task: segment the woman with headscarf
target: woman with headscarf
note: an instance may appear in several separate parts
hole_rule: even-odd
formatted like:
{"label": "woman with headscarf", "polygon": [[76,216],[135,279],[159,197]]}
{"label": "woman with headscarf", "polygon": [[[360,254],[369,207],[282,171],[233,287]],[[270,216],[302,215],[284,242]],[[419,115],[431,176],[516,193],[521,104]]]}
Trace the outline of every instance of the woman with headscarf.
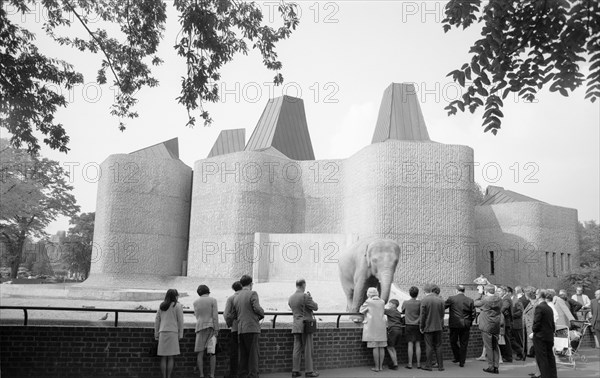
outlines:
{"label": "woman with headscarf", "polygon": [[184,326],[183,311],[182,305],[178,301],[178,293],[176,289],[169,289],[165,295],[165,299],[161,304],[155,318],[155,338],[158,342],[157,356],[161,356],[161,372],[163,378],[170,378],[174,367],[174,356],[180,354],[179,340],[183,339],[183,330]]}
{"label": "woman with headscarf", "polygon": [[367,342],[367,347],[373,349],[373,355],[375,367],[370,370],[377,372],[383,370],[383,363],[385,355],[385,349],[387,345],[386,319],[384,314],[385,308],[385,302],[379,296],[378,290],[374,287],[370,287],[367,291],[367,299],[364,304],[360,307],[359,312],[365,315],[362,339],[363,342]]}

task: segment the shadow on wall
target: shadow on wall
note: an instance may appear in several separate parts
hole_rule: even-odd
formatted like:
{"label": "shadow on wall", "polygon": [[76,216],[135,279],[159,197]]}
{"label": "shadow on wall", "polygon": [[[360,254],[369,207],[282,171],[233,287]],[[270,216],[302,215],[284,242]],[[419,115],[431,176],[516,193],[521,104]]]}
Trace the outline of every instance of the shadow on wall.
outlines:
{"label": "shadow on wall", "polygon": [[478,275],[483,274],[491,282],[496,285],[521,286],[531,285],[537,287],[553,286],[555,282],[549,282],[553,277],[546,276],[545,253],[539,250],[535,243],[516,234],[502,231],[503,226],[490,208],[486,213],[486,221],[485,228],[478,229],[476,233],[478,240],[474,251]]}

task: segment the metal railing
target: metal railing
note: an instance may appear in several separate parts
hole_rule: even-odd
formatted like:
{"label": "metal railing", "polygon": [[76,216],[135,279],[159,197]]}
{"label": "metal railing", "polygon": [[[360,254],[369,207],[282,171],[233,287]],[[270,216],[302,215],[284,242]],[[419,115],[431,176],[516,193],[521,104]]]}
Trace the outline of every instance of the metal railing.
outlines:
{"label": "metal railing", "polygon": [[[110,308],[62,307],[23,306],[0,306],[0,310],[22,310],[24,314],[24,320],[23,325],[27,327],[28,323],[29,315],[28,311],[63,311],[86,312],[99,312],[114,313],[115,317],[114,322],[114,327],[118,327],[119,317],[119,313],[156,313],[158,310],[146,309],[122,309]],[[313,314],[319,317],[326,316],[336,316],[336,328],[339,328],[341,318],[344,316],[363,316],[359,313],[321,312]],[[278,316],[293,316],[293,312],[265,312],[265,316],[273,316],[272,321],[271,319],[272,327],[270,328],[276,328],[276,320]],[[194,310],[183,310],[184,314],[194,314]],[[218,314],[223,316],[223,311],[219,311]]]}
{"label": "metal railing", "polygon": [[[60,307],[25,306],[24,306],[0,306],[0,310],[22,310],[24,314],[24,321],[23,325],[27,327],[29,317],[28,311],[63,311],[86,312],[100,312],[113,313],[115,314],[114,327],[118,327],[119,317],[119,313],[156,313],[157,310],[147,309],[120,309],[112,308]],[[336,328],[339,328],[341,319],[344,316],[363,316],[359,313],[324,312],[313,313],[316,317],[331,316],[336,316]],[[265,312],[265,316],[273,316],[271,321],[273,330],[276,327],[276,321],[278,316],[293,316],[293,312]],[[576,312],[584,317],[591,311],[588,309]],[[194,310],[183,310],[184,314],[194,314]],[[479,312],[477,312],[475,320],[473,324],[477,324]],[[218,314],[223,316],[223,311],[219,311]],[[444,312],[448,315],[448,309]]]}

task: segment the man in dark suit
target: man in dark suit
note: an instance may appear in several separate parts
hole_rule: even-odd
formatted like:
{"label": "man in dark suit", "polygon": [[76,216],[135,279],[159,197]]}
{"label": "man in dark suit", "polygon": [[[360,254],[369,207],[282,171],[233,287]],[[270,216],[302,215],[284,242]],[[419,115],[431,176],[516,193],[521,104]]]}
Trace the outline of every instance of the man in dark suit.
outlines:
{"label": "man in dark suit", "polygon": [[506,286],[501,286],[498,290],[498,296],[502,299],[502,304],[501,311],[504,317],[505,331],[504,337],[505,341],[504,345],[500,345],[500,349],[502,356],[503,362],[513,363],[512,346],[511,348],[512,340],[512,320],[513,322],[512,308],[513,304],[509,294]]}
{"label": "man in dark suit", "polygon": [[260,332],[260,320],[264,318],[264,311],[260,305],[258,295],[252,288],[253,285],[251,276],[243,275],[240,280],[243,289],[234,297],[233,304],[233,318],[237,319],[238,325],[239,359],[239,369],[238,376],[241,378],[253,378],[258,377],[258,357],[259,353],[258,344]]}
{"label": "man in dark suit", "polygon": [[420,329],[424,336],[426,347],[426,362],[424,370],[432,371],[432,354],[436,354],[439,371],[444,371],[443,358],[441,350],[443,322],[445,307],[444,301],[432,292],[437,285],[427,284],[424,288],[426,295],[421,302],[421,314]]}
{"label": "man in dark suit", "polygon": [[541,290],[539,296],[543,300],[535,307],[533,326],[532,325],[533,337],[532,336],[535,352],[536,361],[541,373],[541,377],[546,378],[557,378],[557,370],[555,358],[553,351],[555,326],[553,310],[547,303],[551,299],[546,290]]}
{"label": "man in dark suit", "polygon": [[230,367],[229,378],[233,378],[237,377],[238,371],[238,327],[237,320],[234,318],[233,301],[237,294],[242,290],[242,286],[239,281],[235,281],[232,285],[232,289],[234,290],[234,294],[227,298],[224,312],[224,316],[227,326],[231,327],[229,348],[230,352]]}
{"label": "man in dark suit", "polygon": [[519,301],[518,297],[514,295],[514,291],[511,287],[507,287],[509,295],[511,296],[513,305],[512,306],[512,335],[511,339],[512,343],[511,345],[512,349],[516,355],[517,360],[524,360],[525,356],[523,350],[523,320],[522,318],[524,309],[523,302]]}
{"label": "man in dark suit", "polygon": [[474,303],[475,307],[479,307],[481,311],[478,319],[486,354],[488,364],[488,368],[482,370],[487,373],[499,374],[499,371],[498,336],[500,332],[500,317],[502,304],[502,300],[495,294],[495,287],[492,285],[486,285],[484,289],[484,294]]}
{"label": "man in dark suit", "polygon": [[516,286],[515,289],[516,300],[521,303],[523,310],[521,317],[521,327],[522,325],[521,334],[522,360],[524,361],[526,358],[529,350],[528,341],[528,336],[526,333],[526,329],[525,322],[523,317],[525,309],[526,309],[530,302],[526,294],[524,289],[520,286]]}
{"label": "man in dark suit", "polygon": [[465,287],[462,285],[456,285],[456,295],[449,297],[445,303],[445,307],[449,309],[449,334],[451,347],[454,358],[453,363],[459,363],[459,367],[464,367],[467,351],[470,333],[470,328],[475,317],[474,300],[464,295]]}
{"label": "man in dark suit", "polygon": [[305,360],[305,377],[318,377],[319,373],[314,370],[313,363],[313,333],[304,333],[304,320],[309,320],[314,319],[313,312],[318,310],[318,304],[314,302],[309,292],[305,294],[306,288],[306,282],[303,278],[296,281],[296,292],[290,296],[288,304],[292,311],[293,315],[292,333],[294,338],[293,357],[292,377],[297,377],[301,376],[300,369],[300,365],[303,352]]}

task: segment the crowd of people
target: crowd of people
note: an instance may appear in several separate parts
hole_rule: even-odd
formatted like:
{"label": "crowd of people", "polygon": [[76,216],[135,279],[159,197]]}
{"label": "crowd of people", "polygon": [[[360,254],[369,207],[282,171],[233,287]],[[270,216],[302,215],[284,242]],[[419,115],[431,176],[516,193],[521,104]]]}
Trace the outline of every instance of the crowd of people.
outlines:
{"label": "crowd of people", "polygon": [[[444,362],[441,349],[445,313],[447,308],[449,336],[454,363],[461,367],[465,366],[471,326],[477,320],[484,346],[483,354],[478,360],[487,361],[488,366],[482,371],[492,374],[499,374],[499,364],[535,357],[537,371],[530,373],[534,377],[557,377],[553,335],[557,328],[573,328],[573,320],[590,321],[594,334],[597,349],[600,330],[600,290],[596,290],[594,299],[590,300],[579,286],[575,295],[569,298],[566,291],[560,290],[558,296],[553,289],[537,289],[533,287],[519,287],[497,286],[488,283],[478,286],[479,296],[475,299],[466,296],[464,285],[457,285],[455,294],[445,299],[441,298],[439,285],[427,284],[423,289],[425,295],[419,300],[419,289],[413,286],[409,290],[410,299],[403,301],[401,307],[398,300],[392,299],[386,304],[375,287],[368,288],[366,300],[358,311],[364,315],[362,340],[372,350],[374,363],[373,371],[381,372],[387,350],[391,361],[389,368],[396,371],[399,367],[397,349],[403,341],[408,345],[406,369],[444,370]],[[258,377],[260,321],[264,318],[264,311],[260,304],[257,292],[253,290],[252,277],[245,275],[232,284],[234,294],[228,298],[223,313],[227,326],[231,328],[229,350],[229,377]],[[305,377],[319,377],[313,361],[313,334],[317,330],[313,312],[318,310],[318,305],[306,289],[306,280],[297,279],[296,290],[289,298],[288,304],[293,314],[292,332],[293,336],[292,378],[301,376],[301,361],[304,356]],[[206,285],[199,285],[197,292],[199,296],[193,304],[196,321],[195,349],[200,378],[204,376],[204,356],[208,355],[210,378],[215,376],[217,344],[217,336],[219,329],[217,302]],[[179,341],[183,336],[183,309],[178,300],[177,290],[170,288],[156,315],[155,330],[163,377],[171,377],[175,355],[180,354]],[[425,343],[425,362],[421,364],[421,342]]]}
{"label": "crowd of people", "polygon": [[[223,314],[227,326],[231,328],[229,344],[229,377],[258,377],[259,351],[259,338],[264,311],[260,304],[258,293],[254,291],[252,277],[246,274],[232,284],[234,294],[227,298]],[[288,304],[293,314],[292,334],[294,338],[293,353],[293,368],[292,377],[301,377],[300,366],[303,354],[305,366],[305,377],[318,377],[319,373],[313,367],[313,333],[317,330],[313,311],[318,310],[318,305],[306,290],[306,281],[300,278],[296,283],[296,291],[290,296]],[[175,356],[180,354],[179,340],[183,339],[183,307],[178,301],[178,292],[174,289],[169,289],[156,315],[155,326],[155,339],[159,341],[157,355],[161,357],[161,370],[163,378],[171,378]],[[209,377],[214,378],[216,368],[217,338],[219,327],[217,302],[215,298],[210,297],[210,289],[205,285],[200,285],[197,290],[199,298],[194,301],[193,306],[196,319],[194,350],[197,354],[198,377],[204,377],[204,358],[208,355],[209,365]]]}

